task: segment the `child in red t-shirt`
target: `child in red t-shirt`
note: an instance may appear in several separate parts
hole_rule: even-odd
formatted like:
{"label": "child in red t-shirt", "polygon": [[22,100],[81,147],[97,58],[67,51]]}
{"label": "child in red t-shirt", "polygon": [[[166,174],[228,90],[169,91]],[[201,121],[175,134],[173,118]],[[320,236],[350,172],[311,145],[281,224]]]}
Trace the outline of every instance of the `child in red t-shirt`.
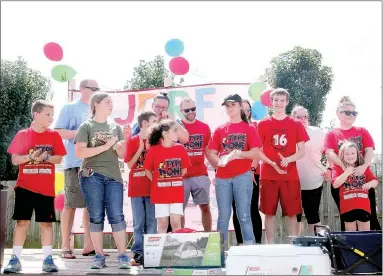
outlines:
{"label": "child in red t-shirt", "polygon": [[174,121],[167,119],[158,124],[153,127],[148,139],[151,146],[148,151],[144,163],[144,167],[146,175],[151,181],[151,194],[150,192],[151,203],[155,204],[155,216],[157,220],[158,233],[166,233],[169,225],[169,216],[173,232],[181,228],[181,218],[183,214],[184,191],[183,178],[191,164],[186,150],[183,145],[176,143],[178,140],[177,125]]}
{"label": "child in red t-shirt", "polygon": [[339,188],[340,204],[340,212],[342,220],[345,222],[345,227],[346,231],[366,231],[370,230],[370,218],[371,212],[370,203],[368,195],[368,190],[377,186],[378,182],[377,178],[371,173],[370,167],[366,169],[365,173],[359,176],[354,175],[356,168],[364,164],[364,160],[360,152],[356,143],[352,142],[346,142],[341,147],[339,151],[339,156],[343,164],[346,169],[344,170],[339,166],[335,166],[333,172],[333,179],[332,184],[334,188]]}
{"label": "child in red t-shirt", "polygon": [[127,152],[124,160],[127,164],[129,169],[128,195],[131,199],[133,219],[134,237],[134,242],[132,246],[133,258],[136,264],[143,265],[143,249],[142,238],[143,234],[155,234],[157,231],[157,222],[155,218],[155,210],[154,206],[150,201],[150,190],[151,182],[145,173],[144,164],[145,158],[150,144],[147,142],[148,130],[152,125],[157,123],[158,117],[153,111],[145,111],[138,115],[137,119],[140,130],[139,134],[132,136],[128,142]]}
{"label": "child in red t-shirt", "polygon": [[54,202],[55,194],[55,164],[60,164],[66,152],[63,142],[58,132],[49,128],[53,121],[54,111],[54,105],[42,100],[36,100],[32,106],[31,111],[34,122],[30,128],[19,131],[14,138],[8,150],[12,157],[12,163],[19,166],[19,172],[17,182],[15,188],[15,201],[13,218],[16,222],[14,233],[13,248],[13,254],[7,266],[4,270],[4,273],[17,273],[21,271],[20,256],[28,231],[29,226],[33,211],[35,212],[35,221],[40,223],[41,231],[41,240],[43,251],[44,259],[42,268],[44,272],[57,272],[58,268],[54,263],[52,257],[52,245],[53,237],[52,222],[56,222]]}

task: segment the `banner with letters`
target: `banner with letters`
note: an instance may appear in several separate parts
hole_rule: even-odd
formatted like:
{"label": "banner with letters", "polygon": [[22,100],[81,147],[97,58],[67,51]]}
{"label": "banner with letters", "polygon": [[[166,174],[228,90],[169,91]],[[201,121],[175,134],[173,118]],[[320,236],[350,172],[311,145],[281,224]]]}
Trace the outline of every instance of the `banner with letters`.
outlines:
{"label": "banner with letters", "polygon": [[[183,98],[188,97],[192,98],[196,102],[197,112],[197,119],[202,121],[208,124],[213,132],[217,126],[227,121],[227,117],[224,109],[221,105],[226,95],[238,93],[244,99],[250,99],[248,92],[250,83],[231,83],[229,84],[209,84],[180,87],[151,89],[140,91],[107,91],[111,96],[114,106],[113,112],[110,119],[121,125],[128,124],[132,126],[136,121],[137,115],[144,110],[150,110],[154,97],[161,92],[167,92],[170,99],[169,113],[173,119],[183,118],[180,109],[180,103]],[[201,219],[201,213],[199,207],[194,205],[191,196],[185,211],[186,224],[185,227],[199,231],[203,231]],[[124,181],[124,213],[127,226],[127,232],[133,232],[133,218],[130,203],[130,198],[127,197],[128,191],[128,169],[126,165],[121,162],[120,166]],[[210,205],[213,219],[213,230],[216,230],[218,214],[217,203],[215,193],[215,186],[211,184],[211,191],[210,195],[211,199]],[[77,234],[83,233],[82,216],[82,209],[77,209],[75,218],[73,232]],[[111,233],[111,229],[106,216],[105,221],[104,233]],[[215,176],[214,169],[207,163],[209,170],[209,176],[212,181]],[[71,97],[73,100],[77,100],[81,97],[79,91],[73,91]],[[229,226],[229,230],[233,230],[232,220]]]}

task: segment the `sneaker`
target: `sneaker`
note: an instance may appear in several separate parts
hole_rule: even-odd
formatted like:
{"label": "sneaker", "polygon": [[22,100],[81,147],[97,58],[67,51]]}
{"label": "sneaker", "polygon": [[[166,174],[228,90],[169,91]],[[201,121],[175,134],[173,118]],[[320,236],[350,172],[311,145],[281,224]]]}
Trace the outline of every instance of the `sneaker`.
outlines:
{"label": "sneaker", "polygon": [[118,258],[119,262],[119,269],[130,269],[132,266],[129,260],[129,258],[126,253],[121,254]]}
{"label": "sneaker", "polygon": [[50,255],[43,261],[43,265],[42,270],[45,272],[50,272],[48,273],[54,272],[58,272],[58,268],[54,263],[53,259],[51,255]]}
{"label": "sneaker", "polygon": [[4,274],[13,273],[17,273],[21,271],[22,269],[20,261],[16,255],[12,255],[10,260],[9,261],[8,265],[5,267],[3,272]]}
{"label": "sneaker", "polygon": [[100,269],[106,267],[105,261],[105,257],[103,255],[97,254],[96,254],[93,259],[93,260],[92,264],[90,268],[93,269]]}
{"label": "sneaker", "polygon": [[143,262],[144,260],[143,255],[139,254],[140,253],[135,253],[133,258],[137,266],[138,265],[142,265],[144,264]]}

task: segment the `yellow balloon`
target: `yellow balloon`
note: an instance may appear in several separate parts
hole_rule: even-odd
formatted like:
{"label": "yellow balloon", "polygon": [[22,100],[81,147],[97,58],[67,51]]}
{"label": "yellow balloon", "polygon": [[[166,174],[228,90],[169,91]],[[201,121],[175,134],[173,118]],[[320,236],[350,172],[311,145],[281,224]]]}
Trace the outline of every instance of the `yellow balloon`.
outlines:
{"label": "yellow balloon", "polygon": [[55,193],[56,197],[58,195],[60,191],[64,189],[64,174],[61,172],[56,172],[55,175]]}

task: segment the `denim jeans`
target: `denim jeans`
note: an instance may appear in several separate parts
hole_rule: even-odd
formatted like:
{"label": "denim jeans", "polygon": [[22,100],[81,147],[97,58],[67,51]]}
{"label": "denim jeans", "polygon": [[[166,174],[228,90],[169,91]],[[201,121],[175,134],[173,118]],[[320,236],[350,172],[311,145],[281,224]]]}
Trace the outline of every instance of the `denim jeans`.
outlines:
{"label": "denim jeans", "polygon": [[155,205],[150,203],[150,197],[132,197],[131,202],[133,217],[134,241],[131,249],[133,253],[137,253],[143,255],[143,234],[157,234],[157,221],[155,217]]}
{"label": "denim jeans", "polygon": [[123,213],[123,184],[113,179],[98,173],[94,173],[88,177],[80,177],[81,190],[84,196],[90,219],[90,232],[103,232],[104,226],[105,210],[113,232],[118,232],[126,229],[126,224]]}
{"label": "denim jeans", "polygon": [[236,203],[236,213],[239,221],[243,239],[243,243],[247,245],[254,244],[254,236],[251,218],[251,204],[253,189],[252,176],[252,172],[250,171],[232,178],[216,178],[216,194],[218,209],[218,215],[217,230],[223,233],[225,241],[227,244],[229,223],[231,216],[233,197]]}

